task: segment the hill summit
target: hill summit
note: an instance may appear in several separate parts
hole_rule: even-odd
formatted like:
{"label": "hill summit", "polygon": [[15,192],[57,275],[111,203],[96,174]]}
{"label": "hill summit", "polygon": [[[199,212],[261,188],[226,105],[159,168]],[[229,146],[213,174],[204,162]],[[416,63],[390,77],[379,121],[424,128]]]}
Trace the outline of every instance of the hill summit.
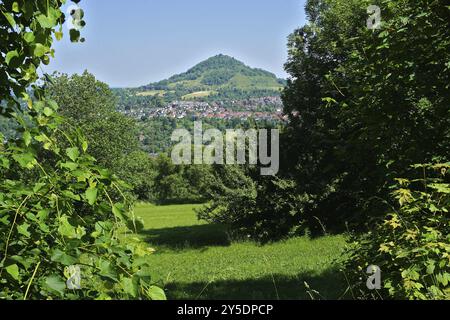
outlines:
{"label": "hill summit", "polygon": [[180,98],[186,100],[208,99],[221,98],[231,98],[235,99],[260,97],[267,96],[278,96],[286,81],[277,78],[275,74],[269,72],[261,69],[249,67],[242,62],[230,56],[219,54],[204,61],[196,65],[184,73],[178,74],[173,76],[168,79],[147,85],[139,88],[139,95],[158,95],[166,97]]}

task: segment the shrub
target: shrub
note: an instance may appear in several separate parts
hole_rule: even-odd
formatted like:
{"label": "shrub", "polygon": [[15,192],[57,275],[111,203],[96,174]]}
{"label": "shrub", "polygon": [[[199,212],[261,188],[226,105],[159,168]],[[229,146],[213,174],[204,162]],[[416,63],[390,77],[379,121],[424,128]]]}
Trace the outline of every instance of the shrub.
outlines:
{"label": "shrub", "polygon": [[[423,172],[423,177],[414,180],[398,179],[392,195],[399,204],[399,209],[394,208],[371,232],[364,235],[355,237],[349,246],[344,264],[346,271],[350,277],[350,281],[363,297],[382,297],[400,299],[450,299],[450,293],[450,186],[449,177],[450,163],[445,164],[423,165],[414,166]],[[383,285],[382,289],[376,294],[370,294],[365,285],[359,278],[365,278],[364,273],[369,265],[376,265],[381,268]]]}
{"label": "shrub", "polygon": [[237,166],[227,166],[223,169],[217,167],[215,173],[216,181],[212,190],[214,195],[209,203],[197,213],[200,218],[212,223],[219,223],[228,226],[230,233],[237,237],[247,237],[263,243],[273,240],[278,240],[293,234],[301,228],[300,206],[300,197],[295,192],[295,185],[291,180],[277,179],[270,177],[257,177],[257,173],[252,173],[254,168],[244,168]]}

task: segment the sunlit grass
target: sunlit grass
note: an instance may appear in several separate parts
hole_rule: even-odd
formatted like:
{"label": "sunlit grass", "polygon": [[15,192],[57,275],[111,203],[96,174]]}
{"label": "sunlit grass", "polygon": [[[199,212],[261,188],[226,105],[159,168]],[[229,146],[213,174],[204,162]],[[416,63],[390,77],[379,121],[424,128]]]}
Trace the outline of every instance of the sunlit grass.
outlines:
{"label": "sunlit grass", "polygon": [[166,92],[163,90],[151,90],[149,91],[145,91],[136,93],[137,96],[164,96]]}
{"label": "sunlit grass", "polygon": [[181,98],[184,100],[188,100],[197,98],[206,97],[210,95],[218,93],[215,91],[197,91],[199,92],[194,92],[190,94],[185,95]]}
{"label": "sunlit grass", "polygon": [[301,237],[262,246],[250,241],[232,242],[223,227],[198,221],[194,209],[202,206],[195,205],[156,206],[140,204],[135,212],[145,220],[145,230],[141,235],[158,251],[150,258],[155,280],[166,289],[169,298],[210,299],[310,299],[303,282],[308,282],[312,289],[318,290],[324,298],[340,298],[345,290],[345,283],[342,275],[332,263],[339,256],[345,244],[344,236],[332,236],[313,239]]}

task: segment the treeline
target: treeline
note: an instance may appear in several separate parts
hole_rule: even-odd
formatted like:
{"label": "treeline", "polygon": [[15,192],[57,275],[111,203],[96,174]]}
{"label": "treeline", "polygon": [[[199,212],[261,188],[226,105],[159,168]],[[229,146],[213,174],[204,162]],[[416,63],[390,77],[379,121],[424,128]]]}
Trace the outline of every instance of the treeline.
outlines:
{"label": "treeline", "polygon": [[206,130],[212,128],[217,129],[223,132],[228,129],[240,129],[247,130],[251,128],[268,128],[280,126],[280,122],[276,120],[266,120],[244,119],[237,118],[229,119],[213,119],[215,118],[206,119],[186,118],[180,119],[161,117],[156,118],[144,119],[137,122],[142,150],[153,155],[161,153],[169,153],[174,143],[171,139],[172,134],[175,129],[185,129],[192,133],[194,128],[194,120],[202,121],[203,126]]}
{"label": "treeline", "polygon": [[[244,90],[236,88],[231,87],[229,88],[221,88],[220,91],[205,98],[202,98],[203,101],[213,101],[218,99],[220,100],[224,99],[225,100],[241,100],[246,99],[263,97],[272,96],[279,96],[282,90],[260,89],[246,89]],[[284,82],[280,81],[280,85]]]}
{"label": "treeline", "polygon": [[118,99],[117,104],[117,110],[122,112],[127,111],[134,109],[142,109],[161,108],[167,105],[167,100],[162,96],[157,94],[145,96],[146,95],[138,95],[138,91],[134,89],[115,88],[111,89]]}

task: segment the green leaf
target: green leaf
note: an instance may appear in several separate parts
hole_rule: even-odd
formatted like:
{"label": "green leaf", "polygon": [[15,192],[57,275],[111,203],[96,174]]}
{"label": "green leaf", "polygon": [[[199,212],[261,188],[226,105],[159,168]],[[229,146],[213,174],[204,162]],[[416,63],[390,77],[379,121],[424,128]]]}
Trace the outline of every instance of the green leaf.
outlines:
{"label": "green leaf", "polygon": [[113,205],[112,208],[112,213],[117,217],[120,219],[124,219],[124,216],[120,208],[117,207],[117,205]]}
{"label": "green leaf", "polygon": [[103,259],[99,261],[99,274],[104,277],[108,278],[114,281],[117,281],[117,274],[112,266],[110,261],[104,260]]}
{"label": "green leaf", "polygon": [[19,263],[20,264],[26,269],[30,267],[31,265],[35,263],[33,258],[31,257],[25,258],[21,256],[14,255],[9,258],[14,261]]}
{"label": "green leaf", "polygon": [[43,101],[37,101],[33,103],[33,107],[36,111],[40,111],[43,110],[44,106],[45,108],[45,105]]}
{"label": "green leaf", "polygon": [[5,61],[8,66],[10,66],[11,63],[14,58],[18,58],[19,56],[19,54],[17,50],[12,50],[14,51],[11,51],[6,54]]}
{"label": "green leaf", "polygon": [[13,28],[16,26],[16,23],[14,19],[13,15],[9,14],[11,13],[3,12],[2,10],[2,13],[5,17],[9,23]]}
{"label": "green leaf", "polygon": [[67,156],[73,161],[76,161],[78,158],[80,154],[79,149],[76,147],[72,147],[74,148],[67,148],[66,151]]}
{"label": "green leaf", "polygon": [[48,12],[49,19],[54,22],[55,25],[56,23],[61,16],[62,14],[62,12],[58,9],[51,6],[50,5]]}
{"label": "green leaf", "polygon": [[138,287],[137,283],[132,280],[134,279],[128,278],[122,278],[121,283],[125,293],[129,295],[134,298],[136,298],[138,294]]}
{"label": "green leaf", "polygon": [[19,280],[19,269],[17,265],[15,264],[11,265],[9,265],[9,266],[5,268],[9,275],[10,274],[15,280]]}
{"label": "green leaf", "polygon": [[34,3],[31,1],[24,1],[23,5],[21,9],[24,14],[24,17],[27,19],[31,19],[33,15],[34,11]]}
{"label": "green leaf", "polygon": [[38,22],[41,26],[43,28],[49,29],[54,27],[55,23],[53,20],[48,17],[42,14],[41,14],[36,18]]}
{"label": "green leaf", "polygon": [[77,259],[74,257],[73,257],[58,249],[57,249],[55,250],[54,250],[52,255],[51,257],[51,261],[60,263],[66,266],[74,265],[76,263]]}
{"label": "green leaf", "polygon": [[13,12],[18,13],[20,12],[20,8],[18,2],[14,2],[12,5],[12,10]]}
{"label": "green leaf", "polygon": [[34,55],[38,57],[40,57],[44,56],[47,51],[48,48],[45,46],[39,43],[36,43],[34,47]]}
{"label": "green leaf", "polygon": [[[56,101],[52,100],[46,100],[46,103],[49,108],[53,111],[54,111],[58,110],[58,105]],[[55,83],[53,79],[50,75],[46,74],[44,75],[47,80],[48,81],[52,84],[56,84]]]}
{"label": "green leaf", "polygon": [[441,183],[433,183],[435,184],[430,184],[429,187],[434,189],[439,193],[450,194],[450,186],[449,184]]}
{"label": "green leaf", "polygon": [[25,153],[23,154],[15,154],[13,155],[13,159],[17,162],[18,162],[21,167],[29,169],[32,169],[37,162],[36,161],[33,154],[29,153]]}
{"label": "green leaf", "polygon": [[29,233],[28,229],[30,226],[31,225],[25,222],[24,223],[18,226],[17,229],[18,233],[28,238],[29,237],[31,236],[30,231]]}
{"label": "green leaf", "polygon": [[66,284],[64,280],[60,277],[57,275],[50,275],[52,276],[48,276],[45,281],[45,285],[50,291],[54,291],[57,292],[62,295],[64,294],[64,290],[66,289]]}
{"label": "green leaf", "polygon": [[63,33],[61,32],[55,32],[55,37],[59,42],[63,37]]}
{"label": "green leaf", "polygon": [[71,42],[78,42],[80,39],[81,35],[79,31],[75,29],[71,29],[70,32],[70,36]]}
{"label": "green leaf", "polygon": [[6,169],[9,169],[10,167],[10,162],[7,158],[1,157],[0,158],[0,166]]}
{"label": "green leaf", "polygon": [[52,109],[48,107],[45,107],[43,111],[44,115],[47,115],[45,116],[49,117],[54,113]]}
{"label": "green leaf", "polygon": [[85,193],[86,199],[87,199],[89,204],[92,205],[96,202],[97,198],[98,192],[97,188],[93,187],[88,188]]}
{"label": "green leaf", "polygon": [[22,136],[24,142],[26,146],[29,146],[32,140],[32,139],[31,135],[29,131],[25,131],[23,134],[23,138]]}
{"label": "green leaf", "polygon": [[45,186],[47,185],[44,183],[36,183],[34,187],[33,188],[33,192],[36,193],[41,190],[41,189]]}
{"label": "green leaf", "polygon": [[147,292],[149,296],[152,300],[165,300],[167,299],[164,291],[160,288],[156,286],[150,286]]}
{"label": "green leaf", "polygon": [[427,274],[433,274],[435,270],[435,264],[433,263],[429,263],[427,266],[427,271],[426,269]]}

